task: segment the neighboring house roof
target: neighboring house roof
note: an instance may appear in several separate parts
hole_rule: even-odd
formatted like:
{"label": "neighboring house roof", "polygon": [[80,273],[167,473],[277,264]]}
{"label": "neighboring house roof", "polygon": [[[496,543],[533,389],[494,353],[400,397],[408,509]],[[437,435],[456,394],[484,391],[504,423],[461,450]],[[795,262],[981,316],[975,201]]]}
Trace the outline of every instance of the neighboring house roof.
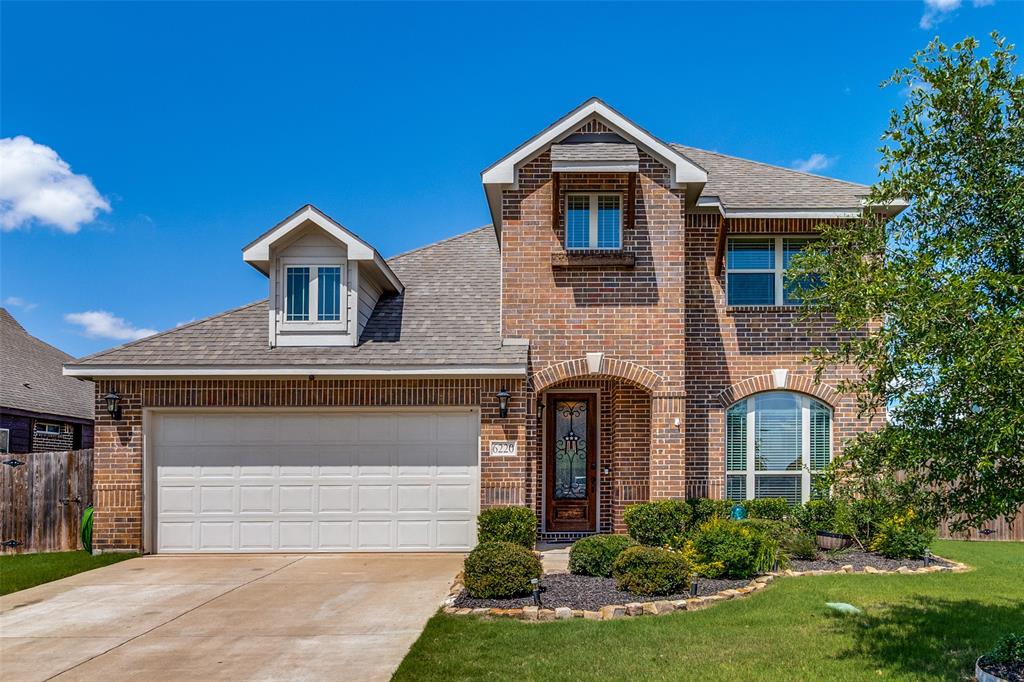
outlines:
{"label": "neighboring house roof", "polygon": [[87,420],[93,420],[95,407],[93,384],[62,375],[62,365],[73,357],[31,335],[14,319],[7,309],[0,307],[0,407]]}
{"label": "neighboring house roof", "polygon": [[526,345],[502,345],[500,334],[500,264],[496,237],[490,225],[387,260],[405,286],[404,292],[381,298],[368,322],[356,347],[269,347],[267,335],[268,302],[264,300],[69,363],[67,368],[75,374],[103,376],[103,368],[138,368],[155,374],[162,368],[215,372],[214,368],[227,368],[255,375],[275,369],[322,374],[372,373],[443,369],[505,368],[508,373],[525,372],[527,349]]}
{"label": "neighboring house roof", "polygon": [[811,174],[678,144],[671,146],[707,170],[708,177],[700,199],[717,198],[727,212],[739,210],[803,210],[822,209],[860,211],[863,207],[863,200],[869,192],[868,186]]}

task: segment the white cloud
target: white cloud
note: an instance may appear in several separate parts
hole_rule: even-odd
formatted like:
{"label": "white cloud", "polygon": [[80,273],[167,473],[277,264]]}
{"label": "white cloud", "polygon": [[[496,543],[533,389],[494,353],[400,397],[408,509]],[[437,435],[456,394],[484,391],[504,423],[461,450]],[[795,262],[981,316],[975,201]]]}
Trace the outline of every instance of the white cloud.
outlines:
{"label": "white cloud", "polygon": [[9,307],[19,308],[27,312],[36,308],[38,304],[28,302],[20,297],[14,296],[8,296],[3,300],[3,304]]}
{"label": "white cloud", "polygon": [[155,329],[138,328],[123,319],[105,311],[86,311],[78,313],[69,313],[64,316],[65,321],[82,326],[84,335],[94,338],[106,338],[126,341],[135,340],[158,333]]}
{"label": "white cloud", "polygon": [[808,173],[820,171],[824,170],[833,165],[838,158],[834,156],[831,157],[821,153],[813,153],[807,159],[795,160],[792,167],[798,171]]}
{"label": "white cloud", "polygon": [[111,208],[108,200],[101,196],[88,177],[73,173],[69,165],[51,148],[37,143],[25,136],[0,139],[0,229],[11,230],[30,226],[33,221],[54,226],[63,232],[76,233],[83,224],[94,221],[100,211],[109,212]]}

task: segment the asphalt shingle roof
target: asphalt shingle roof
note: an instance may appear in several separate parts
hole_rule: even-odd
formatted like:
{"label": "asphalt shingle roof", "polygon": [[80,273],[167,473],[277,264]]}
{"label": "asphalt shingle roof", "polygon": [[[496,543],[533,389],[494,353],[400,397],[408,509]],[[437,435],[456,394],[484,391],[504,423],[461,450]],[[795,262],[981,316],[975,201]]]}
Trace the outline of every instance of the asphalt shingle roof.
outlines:
{"label": "asphalt shingle roof", "polygon": [[670,145],[706,170],[709,176],[701,196],[716,197],[727,209],[859,209],[863,198],[867,195],[869,188],[863,185],[806,173],[678,144]]}
{"label": "asphalt shingle roof", "polygon": [[92,420],[94,416],[94,388],[92,383],[62,375],[62,365],[73,358],[69,355],[30,335],[5,308],[0,308],[0,407]]}
{"label": "asphalt shingle roof", "polygon": [[333,366],[503,365],[526,365],[526,346],[501,346],[499,313],[500,299],[500,262],[495,232],[490,225],[390,259],[388,263],[405,285],[405,292],[380,299],[362,334],[358,347],[268,347],[268,300],[264,300],[69,363],[75,367],[106,366]]}
{"label": "asphalt shingle roof", "polygon": [[587,143],[555,144],[551,146],[551,161],[606,161],[639,162],[639,153],[635,145],[626,143],[588,142]]}

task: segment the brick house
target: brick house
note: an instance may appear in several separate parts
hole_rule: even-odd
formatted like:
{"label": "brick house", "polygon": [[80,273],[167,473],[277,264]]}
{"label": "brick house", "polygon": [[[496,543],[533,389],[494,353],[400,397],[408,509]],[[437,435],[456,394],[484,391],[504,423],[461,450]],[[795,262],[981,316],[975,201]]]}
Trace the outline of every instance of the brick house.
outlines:
{"label": "brick house", "polygon": [[29,334],[5,308],[0,308],[0,455],[84,449],[91,448],[93,439],[94,391],[91,383],[64,376],[61,368],[73,357]]}
{"label": "brick house", "polygon": [[872,426],[835,387],[844,371],[829,372],[818,384],[803,359],[810,348],[839,340],[827,321],[799,322],[799,283],[786,279],[785,266],[823,221],[855,218],[863,212],[866,187],[661,141],[596,98],[571,111],[481,174],[493,224],[387,260],[355,233],[310,205],[302,208],[243,248],[243,259],[268,277],[268,299],[67,364],[65,374],[95,380],[97,401],[94,545],[102,550],[139,549],[152,552],[465,550],[475,543],[475,516],[482,507],[513,504],[536,509],[543,538],[558,539],[623,530],[622,511],[637,500],[702,496],[739,499],[780,495],[795,503],[811,497],[813,477],[852,435]]}

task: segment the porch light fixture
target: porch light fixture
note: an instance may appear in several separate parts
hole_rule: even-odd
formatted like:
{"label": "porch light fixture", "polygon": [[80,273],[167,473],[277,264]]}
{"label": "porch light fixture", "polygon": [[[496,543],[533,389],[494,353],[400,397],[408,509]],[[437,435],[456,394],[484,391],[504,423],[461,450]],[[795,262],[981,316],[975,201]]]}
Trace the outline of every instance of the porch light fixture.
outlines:
{"label": "porch light fixture", "polygon": [[107,410],[113,420],[118,420],[121,418],[120,401],[120,397],[116,390],[112,390],[106,394],[104,398]]}
{"label": "porch light fixture", "polygon": [[506,418],[508,415],[508,404],[511,396],[507,389],[503,387],[497,394],[497,397],[499,405],[499,414],[501,418]]}

